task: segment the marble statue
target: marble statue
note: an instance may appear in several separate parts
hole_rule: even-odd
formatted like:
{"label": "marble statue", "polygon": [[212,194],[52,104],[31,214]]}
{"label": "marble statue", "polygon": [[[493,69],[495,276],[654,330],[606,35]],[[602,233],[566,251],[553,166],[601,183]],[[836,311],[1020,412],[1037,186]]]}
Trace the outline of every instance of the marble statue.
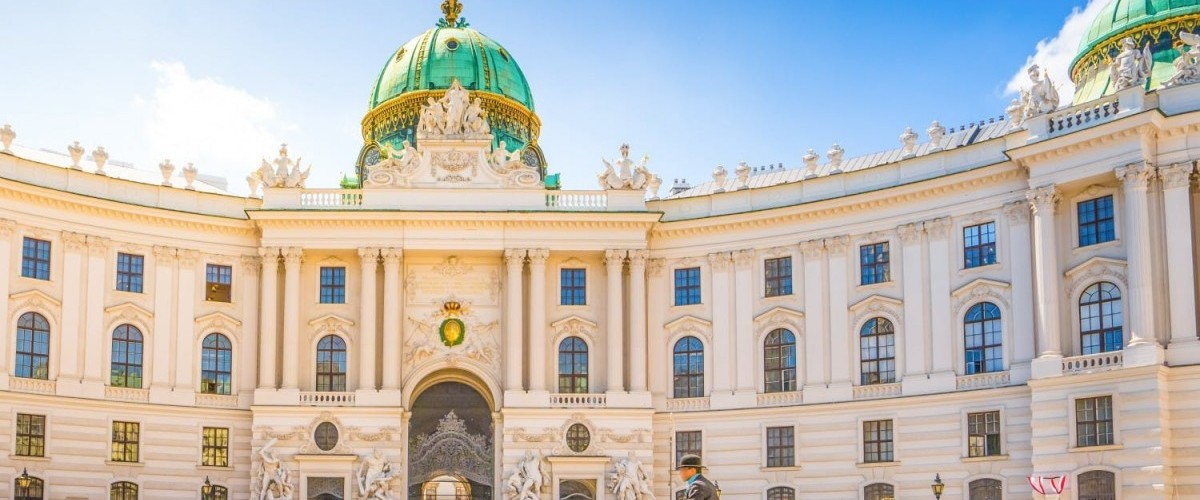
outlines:
{"label": "marble statue", "polygon": [[607,190],[646,190],[648,180],[653,176],[646,167],[650,156],[644,155],[640,163],[636,165],[629,158],[629,144],[623,144],[620,148],[621,158],[615,161],[616,167],[606,159],[602,158],[605,168],[597,177],[601,188]]}
{"label": "marble statue", "polygon": [[364,458],[356,475],[357,485],[363,500],[394,500],[394,496],[391,490],[391,480],[398,475],[398,472],[384,456],[381,450],[375,449],[372,455]]}
{"label": "marble statue", "polygon": [[261,488],[257,496],[257,500],[294,500],[294,488],[291,482],[290,474],[286,468],[271,449],[278,439],[272,439],[258,451],[262,462],[257,480]]}
{"label": "marble statue", "polygon": [[1173,62],[1176,73],[1164,83],[1162,87],[1170,87],[1200,82],[1200,35],[1179,31],[1179,37],[1188,50],[1179,49],[1181,54]]}
{"label": "marble statue", "polygon": [[420,152],[405,139],[401,144],[401,148],[397,150],[389,144],[384,144],[383,147],[386,158],[381,158],[379,162],[367,166],[367,173],[364,180],[364,187],[406,187],[410,178],[415,174],[420,164]]}
{"label": "marble statue", "polygon": [[637,493],[633,484],[633,480],[628,471],[627,462],[623,461],[619,461],[615,466],[615,472],[610,476],[609,483],[609,487],[614,494],[617,500],[637,500]]}
{"label": "marble statue", "polygon": [[166,159],[158,165],[163,179],[162,186],[171,186],[170,179],[174,173],[175,167],[169,159]]}
{"label": "marble statue", "polygon": [[507,141],[501,140],[498,145],[494,147],[488,157],[489,165],[498,173],[502,173],[510,172],[524,168],[528,168],[523,162],[524,148],[520,148],[511,152],[507,151]]}
{"label": "marble statue", "polygon": [[513,496],[513,500],[538,500],[545,483],[545,477],[542,467],[543,458],[540,453],[536,453],[532,450],[527,450],[524,458],[518,464],[516,470],[510,477],[506,484]]}
{"label": "marble statue", "polygon": [[1149,76],[1153,62],[1149,44],[1138,50],[1132,37],[1125,37],[1121,42],[1121,51],[1111,62],[1109,68],[1111,81],[1118,92],[1131,87],[1144,85]]}
{"label": "marble statue", "polygon": [[480,124],[486,125],[486,120],[484,120],[484,111],[482,108],[482,100],[477,97],[472,100],[470,104],[466,109],[463,122],[466,132],[471,133],[479,133]]}
{"label": "marble statue", "polygon": [[930,144],[931,146],[930,151],[938,151],[942,150],[941,144],[946,132],[946,128],[940,124],[938,120],[934,120],[926,131],[930,138]]}
{"label": "marble statue", "polygon": [[441,134],[444,120],[444,110],[441,103],[440,103],[432,97],[428,97],[426,105],[422,109],[418,127],[418,131],[425,135],[434,135]]}
{"label": "marble statue", "polygon": [[258,170],[253,173],[265,188],[303,188],[307,178],[311,171],[311,165],[305,169],[300,168],[301,162],[299,158],[292,160],[288,157],[287,145],[282,143],[279,153],[279,157],[271,162],[264,158]]}
{"label": "marble statue", "polygon": [[1058,108],[1060,102],[1058,93],[1051,80],[1047,71],[1041,69],[1038,65],[1034,64],[1027,71],[1032,83],[1030,88],[1022,91],[1021,100],[1023,107],[1023,119],[1051,112]]}
{"label": "marble statue", "polygon": [[818,162],[819,160],[819,155],[815,153],[814,149],[810,148],[803,157],[802,160],[805,166],[806,173],[805,176],[809,178],[816,177],[819,166]]}
{"label": "marble statue", "polygon": [[69,145],[67,149],[72,161],[71,169],[80,169],[79,163],[84,153],[84,148],[80,146],[79,141],[74,141],[72,145]]}
{"label": "marble statue", "polygon": [[630,451],[627,458],[617,462],[614,473],[610,478],[610,488],[618,500],[655,500],[655,496],[652,491],[649,475],[641,461],[637,459],[635,453]]}
{"label": "marble statue", "polygon": [[5,124],[0,130],[0,145],[2,145],[0,152],[10,153],[11,152],[10,148],[13,141],[15,140],[16,134],[10,124]]}
{"label": "marble statue", "polygon": [[92,152],[92,158],[96,166],[95,173],[99,175],[106,175],[104,168],[109,158],[109,154],[105,150],[103,146],[99,146]]}
{"label": "marble statue", "polygon": [[483,108],[482,98],[477,97],[472,99],[468,90],[464,89],[456,78],[441,99],[428,98],[420,113],[417,129],[419,138],[427,137],[432,138],[450,137],[485,138],[490,135],[490,127],[487,121],[487,113]]}

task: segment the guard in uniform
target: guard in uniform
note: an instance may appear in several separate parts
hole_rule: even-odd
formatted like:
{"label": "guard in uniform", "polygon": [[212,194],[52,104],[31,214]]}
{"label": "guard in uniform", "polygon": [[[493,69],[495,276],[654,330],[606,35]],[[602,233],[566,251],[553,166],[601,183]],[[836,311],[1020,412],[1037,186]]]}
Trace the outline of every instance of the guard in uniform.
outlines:
{"label": "guard in uniform", "polygon": [[679,477],[687,483],[687,487],[685,497],[688,500],[719,500],[713,483],[703,476],[701,472],[704,467],[699,456],[689,454],[681,457],[680,462],[677,467]]}

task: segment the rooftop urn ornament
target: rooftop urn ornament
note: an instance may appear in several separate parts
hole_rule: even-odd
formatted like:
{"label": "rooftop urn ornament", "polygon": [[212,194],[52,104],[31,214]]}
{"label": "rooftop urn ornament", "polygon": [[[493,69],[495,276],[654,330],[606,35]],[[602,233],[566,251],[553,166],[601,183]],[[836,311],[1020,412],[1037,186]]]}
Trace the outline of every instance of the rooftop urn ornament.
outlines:
{"label": "rooftop urn ornament", "polygon": [[1047,71],[1040,68],[1037,64],[1033,64],[1027,71],[1032,83],[1030,88],[1022,90],[1020,100],[1023,111],[1022,121],[1031,117],[1051,112],[1058,108],[1060,102],[1059,95],[1050,78]]}
{"label": "rooftop urn ornament", "polygon": [[930,138],[930,151],[940,151],[943,149],[941,145],[946,132],[946,128],[940,124],[938,120],[934,120],[927,130],[927,133]]}
{"label": "rooftop urn ornament", "polygon": [[[1005,110],[1005,114],[1007,117],[1010,124],[1010,130],[1019,128],[1023,122],[1024,114],[1024,106],[1022,103],[1021,98],[1014,98]],[[1026,91],[1022,90],[1022,99],[1024,96]]]}
{"label": "rooftop urn ornament", "polygon": [[79,164],[84,154],[84,148],[80,145],[79,141],[74,141],[73,144],[67,147],[68,152],[72,161],[71,168],[78,170],[81,168]]}
{"label": "rooftop urn ornament", "polygon": [[844,154],[844,149],[840,147],[837,143],[834,143],[831,148],[827,152],[827,158],[829,159],[830,173],[841,173],[841,166]]}
{"label": "rooftop urn ornament", "polygon": [[170,180],[174,172],[175,167],[169,159],[164,159],[159,165],[160,173],[162,174],[163,180],[162,185],[170,187],[172,185]]}
{"label": "rooftop urn ornament", "polygon": [[745,162],[740,162],[735,171],[737,178],[738,189],[748,189],[748,182],[751,172],[751,167]]}
{"label": "rooftop urn ornament", "polygon": [[1121,42],[1121,50],[1109,65],[1110,79],[1117,91],[1137,86],[1143,86],[1149,77],[1153,61],[1149,45],[1148,43],[1139,51],[1132,37],[1125,37]]}
{"label": "rooftop urn ornament", "polygon": [[198,173],[198,170],[194,167],[193,163],[189,162],[182,170],[183,175],[186,183],[185,189],[190,190],[196,190],[193,184],[195,180]]}
{"label": "rooftop urn ornament", "polygon": [[714,185],[714,192],[724,192],[724,185],[727,180],[727,171],[723,165],[719,165],[712,171],[712,177]]}
{"label": "rooftop urn ornament", "polygon": [[0,145],[2,145],[0,152],[11,153],[10,147],[16,136],[16,133],[10,124],[5,124],[0,130]]}
{"label": "rooftop urn ornament", "polygon": [[1179,48],[1180,55],[1172,61],[1176,72],[1171,78],[1164,82],[1163,87],[1171,87],[1200,82],[1200,35],[1179,31],[1179,38],[1184,46]]}
{"label": "rooftop urn ornament", "polygon": [[650,200],[655,200],[659,199],[658,192],[662,184],[662,178],[656,175],[652,175],[647,181],[647,190],[650,196]]}
{"label": "rooftop urn ornament", "polygon": [[95,173],[99,175],[107,175],[103,168],[109,159],[109,155],[105,150],[103,146],[99,146],[92,152],[92,158],[96,166]]}
{"label": "rooftop urn ornament", "polygon": [[646,190],[648,180],[654,175],[645,167],[650,157],[646,154],[636,166],[633,161],[629,159],[629,144],[622,144],[620,151],[621,157],[612,163],[601,157],[606,169],[597,175],[601,188],[607,190]]}
{"label": "rooftop urn ornament", "polygon": [[259,176],[257,170],[246,177],[247,182],[249,190],[249,197],[256,197],[262,182]]}
{"label": "rooftop urn ornament", "polygon": [[819,166],[818,162],[819,160],[819,155],[815,153],[814,149],[810,148],[802,158],[806,172],[805,177],[808,178],[816,177]]}
{"label": "rooftop urn ornament", "polygon": [[898,137],[903,147],[903,157],[907,158],[915,156],[915,150],[918,137],[911,127],[906,127],[905,131]]}

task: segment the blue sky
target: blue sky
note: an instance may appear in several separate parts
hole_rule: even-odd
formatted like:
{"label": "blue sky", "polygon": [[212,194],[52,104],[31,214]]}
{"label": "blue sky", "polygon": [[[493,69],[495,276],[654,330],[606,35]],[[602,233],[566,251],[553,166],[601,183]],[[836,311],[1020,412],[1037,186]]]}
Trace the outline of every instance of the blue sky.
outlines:
{"label": "blue sky", "polygon": [[[809,147],[823,153],[836,140],[850,157],[898,146],[898,135],[909,125],[922,135],[933,118],[951,127],[1003,114],[1017,76],[1032,56],[1061,75],[1096,4],[1081,13],[1088,0],[875,2],[620,0],[464,0],[464,14],[472,26],[503,44],[522,67],[530,83],[543,126],[541,141],[552,172],[563,172],[565,188],[594,189],[601,156],[615,157],[618,144],[630,142],[634,156],[651,155],[650,168],[664,179],[664,192],[674,178],[686,177],[694,184],[708,180],[714,165],[783,163],[793,169]],[[103,144],[113,157],[150,171],[164,157],[180,165],[193,160],[201,172],[227,176],[234,191],[245,192],[244,176],[283,143],[315,168],[308,187],[334,187],[341,172],[350,172],[362,142],[360,124],[374,79],[398,46],[432,26],[440,15],[439,0],[329,1],[2,1],[4,21],[0,36],[0,123],[12,123],[19,144],[62,151],[75,139],[89,150]]]}

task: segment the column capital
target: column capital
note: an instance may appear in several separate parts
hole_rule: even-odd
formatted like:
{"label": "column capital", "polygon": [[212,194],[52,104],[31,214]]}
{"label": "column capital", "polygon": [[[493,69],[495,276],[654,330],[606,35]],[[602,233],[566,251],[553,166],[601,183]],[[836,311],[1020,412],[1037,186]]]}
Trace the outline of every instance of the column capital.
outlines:
{"label": "column capital", "polygon": [[750,268],[755,259],[756,253],[753,249],[749,249],[745,250],[740,250],[732,253],[732,257],[736,268],[741,269]]}
{"label": "column capital", "polygon": [[1009,222],[1014,224],[1027,223],[1030,216],[1030,206],[1029,202],[1016,201],[1005,204],[1003,208],[1003,212]]}
{"label": "column capital", "polygon": [[897,227],[897,232],[903,244],[907,244],[919,242],[921,234],[924,230],[924,227],[919,223],[909,223]]}
{"label": "column capital", "polygon": [[1184,187],[1190,187],[1195,168],[1193,163],[1189,162],[1182,162],[1159,168],[1159,174],[1162,180],[1164,189],[1172,189]]}
{"label": "column capital", "polygon": [[261,265],[261,258],[253,255],[244,255],[239,258],[240,265],[245,272],[253,274],[257,273]]}
{"label": "column capital", "polygon": [[1056,185],[1050,184],[1028,190],[1026,193],[1026,198],[1029,202],[1033,214],[1038,215],[1053,216],[1060,197]]}
{"label": "column capital", "polygon": [[628,250],[628,256],[630,267],[639,266],[645,266],[649,256],[649,250]]}
{"label": "column capital", "polygon": [[10,236],[15,230],[16,226],[16,222],[12,220],[4,219],[0,219],[0,237],[6,237]]}
{"label": "column capital", "polygon": [[528,249],[528,256],[531,266],[544,266],[550,253],[549,249]]}
{"label": "column capital", "polygon": [[178,249],[176,253],[179,261],[180,265],[185,267],[195,265],[201,255],[199,251],[187,249]]}
{"label": "column capital", "polygon": [[623,265],[628,250],[620,249],[607,249],[605,252],[604,261],[606,265],[610,267]]}
{"label": "column capital", "polygon": [[943,238],[946,236],[951,225],[951,219],[947,216],[922,222],[924,227],[924,228],[931,238]]}
{"label": "column capital", "polygon": [[261,258],[261,264],[265,266],[274,267],[278,266],[280,258],[280,249],[276,247],[260,247],[257,252]]}
{"label": "column capital", "polygon": [[107,252],[111,245],[111,239],[105,237],[91,236],[87,236],[87,243],[90,255],[103,255]]}
{"label": "column capital", "polygon": [[1118,167],[1114,172],[1117,178],[1122,181],[1126,189],[1142,190],[1143,191],[1148,189],[1151,182],[1157,175],[1157,169],[1151,164],[1147,162],[1135,162],[1122,167]]}
{"label": "column capital", "polygon": [[730,266],[732,259],[732,255],[728,252],[720,252],[716,253],[712,253],[707,255],[710,267],[713,271],[724,271]]}
{"label": "column capital", "polygon": [[152,254],[158,262],[172,262],[176,257],[176,249],[171,247],[157,245],[152,247]]}
{"label": "column capital", "polygon": [[282,249],[283,259],[286,266],[290,266],[299,265],[303,260],[303,249],[298,247],[290,247]]}
{"label": "column capital", "polygon": [[666,266],[664,258],[652,258],[646,260],[647,273],[651,276],[661,276]]}
{"label": "column capital", "polygon": [[832,255],[840,254],[845,252],[849,245],[850,238],[844,235],[842,236],[837,236],[825,239],[824,242],[826,248],[830,253]]}
{"label": "column capital", "polygon": [[364,264],[370,264],[374,265],[377,264],[380,257],[380,248],[372,247],[357,248],[357,252]]}
{"label": "column capital", "polygon": [[67,250],[72,251],[80,251],[85,250],[87,238],[84,234],[66,231],[62,231],[62,239]]}
{"label": "column capital", "polygon": [[385,266],[392,266],[401,264],[403,259],[403,250],[398,248],[384,248],[379,250],[380,253]]}
{"label": "column capital", "polygon": [[802,242],[799,245],[802,253],[805,258],[819,258],[824,251],[824,240],[811,240]]}
{"label": "column capital", "polygon": [[517,266],[521,266],[524,264],[526,256],[526,249],[521,249],[510,248],[504,250],[503,257],[506,264],[511,267]]}

